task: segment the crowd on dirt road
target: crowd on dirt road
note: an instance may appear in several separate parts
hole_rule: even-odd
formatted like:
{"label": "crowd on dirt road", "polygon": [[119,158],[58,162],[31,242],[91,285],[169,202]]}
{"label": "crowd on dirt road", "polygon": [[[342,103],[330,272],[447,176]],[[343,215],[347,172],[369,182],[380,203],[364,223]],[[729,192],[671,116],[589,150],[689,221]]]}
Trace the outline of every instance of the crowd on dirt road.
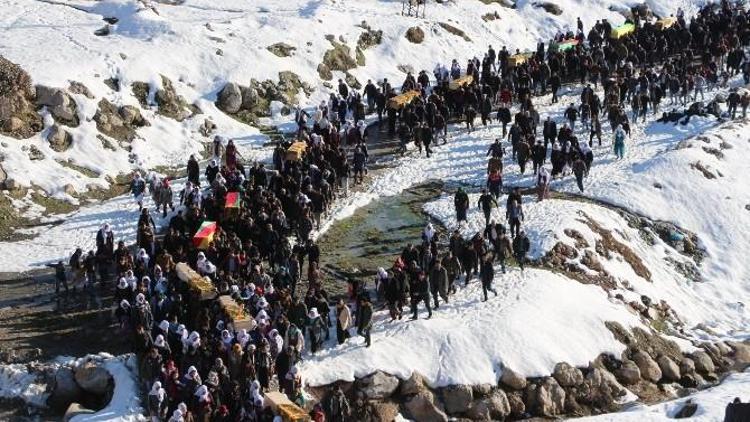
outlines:
{"label": "crowd on dirt road", "polygon": [[[153,175],[134,174],[130,190],[140,210],[135,250],[119,241],[106,223],[96,234],[96,251],[77,250],[67,264],[55,264],[58,283],[67,290],[68,272],[76,285],[95,285],[114,292],[115,316],[123,336],[131,336],[140,364],[140,378],[152,420],[187,421],[272,420],[263,395],[276,387],[301,407],[308,405],[299,364],[309,353],[316,354],[332,336],[340,343],[361,342],[370,347],[374,305],[382,301],[394,321],[402,318],[405,307],[417,319],[423,306],[429,318],[460,286],[479,276],[486,301],[498,276],[493,267],[499,262],[503,273],[511,259],[522,269],[531,245],[524,231],[523,197],[519,188],[510,189],[505,200],[505,221],[492,221],[492,213],[503,197],[503,163],[513,159],[524,174],[528,160],[537,181],[537,200],[546,199],[551,179],[573,174],[582,192],[586,175],[595,161],[593,142],[601,146],[605,127],[611,132],[613,153],[623,159],[633,126],[648,113],[657,114],[668,104],[676,109],[662,114],[663,121],[682,121],[698,114],[735,119],[739,108],[744,116],[750,97],[735,90],[726,95],[727,112],[716,99],[703,103],[704,95],[724,86],[738,72],[750,80],[750,63],[743,52],[750,38],[747,12],[724,2],[705,6],[690,22],[680,14],[673,25],[662,30],[638,10],[631,21],[636,29],[630,34],[614,40],[607,20],[585,29],[579,21],[576,33],[564,34],[518,61],[505,46],[496,52],[491,46],[481,59],[471,57],[463,68],[456,59],[449,66],[437,65],[431,78],[427,71],[407,75],[398,90],[386,79],[378,83],[369,82],[360,93],[341,81],[329,100],[309,110],[296,110],[298,150],[289,142],[279,142],[270,165],[244,162],[232,140],[215,137],[212,158],[204,167],[194,156],[187,162],[187,181],[183,190],[174,193],[169,180]],[[485,215],[486,229],[466,239],[456,230],[442,243],[431,224],[425,228],[421,245],[408,245],[390,269],[379,268],[374,298],[365,286],[352,281],[349,296],[335,300],[326,292],[321,250],[312,237],[336,199],[349,194],[350,182],[364,183],[368,158],[365,115],[376,112],[390,133],[400,139],[402,154],[414,143],[419,154],[439,154],[438,142],[447,142],[447,122],[460,119],[471,132],[478,117],[484,126],[496,120],[503,126],[488,150],[487,184],[475,204],[464,189],[457,190],[454,200],[457,222],[466,221],[468,209],[476,205]],[[236,329],[233,318],[216,300],[203,300],[176,272],[177,263],[186,263],[210,282],[219,295],[231,296],[253,319],[250,328]],[[337,388],[310,410],[313,420],[352,420],[349,399]],[[581,95],[565,108],[562,119],[541,119],[536,106],[549,92],[553,103],[560,101],[561,85],[581,82]],[[400,106],[389,106],[399,91],[421,93]],[[195,240],[207,221],[216,223],[207,244]],[[157,231],[152,210],[169,219],[162,237]],[[559,48],[568,38],[577,40],[574,48]],[[355,331],[363,339],[349,339]],[[149,209],[148,194],[156,209]]]}

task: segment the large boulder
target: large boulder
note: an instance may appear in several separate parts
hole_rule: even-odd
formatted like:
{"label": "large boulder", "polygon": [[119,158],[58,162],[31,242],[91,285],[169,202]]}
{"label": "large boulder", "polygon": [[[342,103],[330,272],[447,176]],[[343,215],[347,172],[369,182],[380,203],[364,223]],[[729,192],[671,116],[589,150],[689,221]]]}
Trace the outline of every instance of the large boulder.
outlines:
{"label": "large boulder", "polygon": [[466,416],[473,421],[488,421],[492,420],[488,404],[487,404],[486,400],[479,400],[471,404],[471,405],[466,412]]}
{"label": "large boulder", "polygon": [[51,149],[58,152],[62,152],[68,149],[71,145],[73,141],[72,135],[59,125],[55,124],[51,126],[47,135],[47,140]]}
{"label": "large boulder", "polygon": [[699,350],[691,353],[691,358],[694,362],[696,371],[701,374],[710,374],[715,372],[715,366],[711,358],[708,353],[702,350]]}
{"label": "large boulder", "polygon": [[662,373],[664,380],[672,382],[676,382],[680,380],[681,376],[679,367],[672,359],[665,355],[661,355],[657,360],[657,362]]}
{"label": "large boulder", "polygon": [[99,396],[105,396],[111,391],[114,385],[114,380],[111,374],[105,369],[99,366],[92,364],[88,364],[75,369],[75,381],[85,392]]}
{"label": "large boulder", "polygon": [[588,372],[585,380],[581,387],[582,395],[588,402],[606,405],[612,405],[616,399],[626,394],[626,389],[620,384],[612,373],[603,368],[593,367]]}
{"label": "large boulder", "polygon": [[637,383],[641,380],[641,375],[639,367],[632,361],[628,360],[623,361],[621,366],[616,372],[617,379],[625,385],[633,385]]}
{"label": "large boulder", "polygon": [[423,42],[425,35],[424,31],[419,27],[411,27],[407,29],[407,30],[405,35],[406,39],[412,43],[419,44]]}
{"label": "large boulder", "polygon": [[534,7],[541,8],[545,10],[548,13],[558,16],[562,14],[563,12],[561,8],[556,4],[552,2],[548,2],[544,1],[546,2],[539,2],[533,3]]}
{"label": "large boulder", "polygon": [[698,405],[689,400],[675,413],[674,418],[676,419],[691,418],[696,413],[698,409]]}
{"label": "large boulder", "polygon": [[75,101],[67,92],[62,89],[38,85],[36,88],[36,103],[37,107],[47,107],[47,109],[58,122],[68,126],[76,127],[79,123],[77,115],[77,107]]}
{"label": "large boulder", "polygon": [[63,418],[63,422],[68,422],[75,417],[81,415],[92,414],[96,413],[95,411],[87,408],[78,403],[71,403],[65,412]]}
{"label": "large boulder", "polygon": [[571,387],[579,385],[583,382],[583,374],[581,370],[565,362],[560,362],[554,367],[553,376],[560,386],[567,387]]}
{"label": "large boulder", "polygon": [[523,377],[506,366],[502,371],[500,382],[504,385],[512,389],[517,390],[523,390],[527,384],[527,380]]}
{"label": "large boulder", "polygon": [[412,419],[418,422],[448,422],[448,416],[434,404],[432,393],[428,390],[423,390],[405,401],[404,407]]}
{"label": "large boulder", "polygon": [[381,371],[378,371],[357,381],[356,385],[360,393],[366,398],[372,400],[381,400],[390,396],[395,392],[399,385],[399,381],[397,377],[385,373]]}
{"label": "large boulder", "polygon": [[458,414],[467,411],[473,400],[473,391],[471,386],[463,385],[457,385],[444,388],[442,392],[443,402],[445,405],[445,409],[448,414]]}
{"label": "large boulder", "polygon": [[525,404],[521,396],[521,392],[513,392],[507,394],[508,403],[510,408],[510,414],[515,418],[521,418],[525,414],[526,410]]}
{"label": "large boulder", "polygon": [[232,114],[237,113],[242,106],[243,102],[242,94],[240,86],[231,82],[226,84],[218,94],[216,104],[218,108],[227,113]]}
{"label": "large boulder", "polygon": [[657,362],[653,360],[649,354],[643,351],[638,351],[631,357],[640,370],[641,376],[644,379],[651,382],[656,383],[662,378],[662,372]]}
{"label": "large boulder", "polygon": [[688,374],[694,374],[696,370],[696,366],[694,361],[690,358],[686,357],[682,357],[684,358],[680,361],[679,366],[680,371],[683,375]]}
{"label": "large boulder", "polygon": [[50,389],[51,393],[46,403],[52,408],[62,412],[72,403],[80,401],[83,391],[76,381],[73,371],[69,368],[65,367],[61,367],[56,372]]}

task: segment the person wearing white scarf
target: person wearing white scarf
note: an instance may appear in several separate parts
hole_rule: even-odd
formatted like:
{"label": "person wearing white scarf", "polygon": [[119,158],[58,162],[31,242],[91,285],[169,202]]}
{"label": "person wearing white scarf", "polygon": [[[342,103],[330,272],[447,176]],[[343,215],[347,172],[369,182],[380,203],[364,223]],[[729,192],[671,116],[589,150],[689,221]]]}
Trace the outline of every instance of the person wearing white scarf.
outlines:
{"label": "person wearing white scarf", "polygon": [[166,418],[167,410],[166,392],[159,381],[155,381],[148,395],[148,406],[152,422],[159,422]]}

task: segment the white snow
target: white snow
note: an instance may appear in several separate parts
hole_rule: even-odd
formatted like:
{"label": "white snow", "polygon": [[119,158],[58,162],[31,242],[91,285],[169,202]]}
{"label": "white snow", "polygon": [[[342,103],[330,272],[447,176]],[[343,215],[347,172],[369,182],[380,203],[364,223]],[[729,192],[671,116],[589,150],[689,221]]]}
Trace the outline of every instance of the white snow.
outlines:
{"label": "white snow", "polygon": [[11,399],[19,398],[30,405],[37,406],[42,406],[46,403],[47,396],[44,385],[40,384],[38,375],[34,373],[30,373],[28,367],[23,364],[8,364],[6,365],[0,365],[0,398]]}
{"label": "white snow", "polygon": [[547,376],[557,362],[566,361],[574,365],[584,366],[601,352],[620,353],[624,348],[604,326],[605,321],[616,320],[628,327],[640,325],[638,318],[615,301],[610,301],[599,287],[585,285],[546,271],[528,269],[524,272],[514,268],[505,275],[496,277],[494,285],[498,292],[497,298],[490,292],[488,301],[483,303],[481,285],[477,278],[433,312],[433,317],[426,321],[426,311],[420,305],[420,319],[408,323],[409,311],[405,312],[404,320],[391,322],[386,310],[376,314],[372,335],[373,341],[371,348],[365,348],[363,339],[356,338],[339,347],[334,341],[315,356],[306,357],[301,368],[309,385],[324,385],[336,380],[354,380],[380,369],[404,379],[414,371],[421,373],[433,387],[457,384],[497,383],[504,365],[525,376]]}

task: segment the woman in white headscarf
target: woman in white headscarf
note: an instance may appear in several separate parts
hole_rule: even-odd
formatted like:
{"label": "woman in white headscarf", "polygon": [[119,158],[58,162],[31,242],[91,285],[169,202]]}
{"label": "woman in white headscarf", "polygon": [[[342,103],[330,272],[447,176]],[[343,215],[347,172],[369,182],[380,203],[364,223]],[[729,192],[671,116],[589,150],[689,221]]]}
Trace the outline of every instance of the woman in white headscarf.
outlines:
{"label": "woman in white headscarf", "polygon": [[159,422],[166,419],[168,406],[167,404],[166,391],[162,386],[160,381],[155,381],[153,384],[148,396],[148,405],[150,417],[152,422]]}

